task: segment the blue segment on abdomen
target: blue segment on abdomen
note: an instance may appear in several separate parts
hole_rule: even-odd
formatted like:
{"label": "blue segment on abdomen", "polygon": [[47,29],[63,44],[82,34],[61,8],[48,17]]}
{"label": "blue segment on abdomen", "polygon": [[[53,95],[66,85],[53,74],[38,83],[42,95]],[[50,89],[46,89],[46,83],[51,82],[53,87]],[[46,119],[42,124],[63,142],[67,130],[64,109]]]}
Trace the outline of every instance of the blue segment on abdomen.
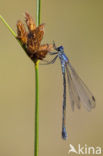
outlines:
{"label": "blue segment on abdomen", "polygon": [[66,128],[64,126],[62,129],[62,137],[65,141],[67,139],[67,135]]}

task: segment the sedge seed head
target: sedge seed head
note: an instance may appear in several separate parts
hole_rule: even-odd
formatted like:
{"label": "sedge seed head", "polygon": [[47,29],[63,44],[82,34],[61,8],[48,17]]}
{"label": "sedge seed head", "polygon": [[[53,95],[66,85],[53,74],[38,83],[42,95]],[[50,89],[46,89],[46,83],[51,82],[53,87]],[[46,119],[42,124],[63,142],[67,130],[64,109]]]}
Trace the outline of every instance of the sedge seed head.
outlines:
{"label": "sedge seed head", "polygon": [[42,24],[37,27],[36,26],[36,25],[33,19],[30,15],[30,14],[26,12],[25,15],[25,22],[28,29],[28,31],[26,31],[26,29],[24,25],[20,20],[18,21],[17,22],[17,39],[20,41],[28,56],[35,62],[38,60],[43,60],[46,56],[48,52],[52,50],[53,46],[52,44],[41,44],[41,42],[43,38],[44,34],[44,24]]}

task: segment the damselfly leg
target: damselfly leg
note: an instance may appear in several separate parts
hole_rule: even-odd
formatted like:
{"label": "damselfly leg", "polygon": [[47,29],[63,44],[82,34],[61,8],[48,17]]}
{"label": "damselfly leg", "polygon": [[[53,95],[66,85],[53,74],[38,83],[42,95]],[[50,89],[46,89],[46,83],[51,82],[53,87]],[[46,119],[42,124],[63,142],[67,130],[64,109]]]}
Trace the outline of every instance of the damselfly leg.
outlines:
{"label": "damselfly leg", "polygon": [[47,65],[55,63],[56,59],[57,59],[58,55],[54,57],[51,61],[43,60],[43,62],[46,62],[44,63],[40,63],[40,65]]}

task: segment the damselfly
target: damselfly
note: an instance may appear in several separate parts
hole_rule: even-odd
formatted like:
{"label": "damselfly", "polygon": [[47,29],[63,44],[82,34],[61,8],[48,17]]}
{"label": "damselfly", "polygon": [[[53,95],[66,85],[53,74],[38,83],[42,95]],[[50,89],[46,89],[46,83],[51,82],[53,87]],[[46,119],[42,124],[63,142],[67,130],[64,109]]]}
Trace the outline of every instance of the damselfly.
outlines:
{"label": "damselfly", "polygon": [[53,43],[53,46],[55,50],[55,52],[49,52],[50,55],[56,55],[53,60],[47,63],[48,64],[53,64],[56,60],[59,57],[61,64],[63,79],[63,89],[64,87],[63,96],[63,109],[62,126],[62,138],[65,139],[67,138],[66,125],[66,77],[67,75],[68,86],[69,90],[70,102],[72,110],[74,111],[74,105],[76,105],[79,110],[81,106],[81,102],[85,107],[88,111],[90,111],[95,107],[96,103],[95,104],[95,99],[91,92],[86,86],[82,80],[80,78],[71,64],[68,58],[64,52],[64,46],[56,47],[55,43]]}

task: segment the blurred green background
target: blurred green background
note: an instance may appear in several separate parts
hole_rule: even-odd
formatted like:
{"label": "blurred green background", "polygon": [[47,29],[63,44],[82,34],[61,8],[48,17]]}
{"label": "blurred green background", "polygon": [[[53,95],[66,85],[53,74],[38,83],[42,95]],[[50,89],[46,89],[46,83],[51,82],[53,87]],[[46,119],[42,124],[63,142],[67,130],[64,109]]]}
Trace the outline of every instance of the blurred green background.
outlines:
{"label": "blurred green background", "polygon": [[[55,64],[46,66],[40,66],[39,69],[39,98],[40,111],[39,118],[40,122],[39,137],[39,156],[67,156],[70,143],[76,147],[78,144],[91,146],[103,146],[103,0],[42,0],[41,22],[46,24],[45,27],[45,34],[43,43],[52,43],[53,39],[58,46],[63,44],[65,48],[65,52],[70,59],[77,72],[93,93],[96,99],[96,108],[91,113],[87,112],[83,106],[80,111],[76,109],[73,113],[70,106],[69,97],[67,94],[67,118],[66,122],[68,134],[68,138],[66,142],[61,139],[62,101],[62,94],[63,90],[62,83],[61,67],[58,59]],[[34,125],[34,114],[35,92],[35,75],[34,66],[31,60],[27,56],[16,40],[13,37],[0,20],[0,156],[33,156],[33,143],[34,133],[33,129]],[[35,0],[17,0],[0,0],[0,13],[12,27],[16,32],[16,23],[18,19],[24,20],[24,12],[27,11],[35,18],[36,8],[36,4]]]}

